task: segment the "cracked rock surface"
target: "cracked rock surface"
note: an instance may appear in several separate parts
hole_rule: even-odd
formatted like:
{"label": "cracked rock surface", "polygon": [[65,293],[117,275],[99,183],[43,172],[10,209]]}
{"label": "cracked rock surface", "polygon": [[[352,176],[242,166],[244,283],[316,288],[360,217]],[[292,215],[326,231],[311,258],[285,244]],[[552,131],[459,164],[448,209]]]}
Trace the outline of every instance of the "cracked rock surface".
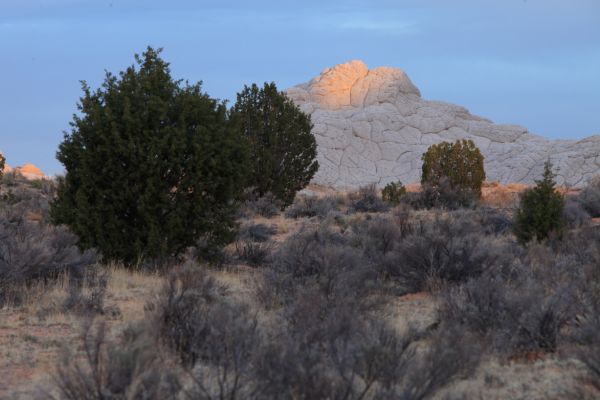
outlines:
{"label": "cracked rock surface", "polygon": [[463,107],[444,102],[424,100],[407,75],[399,68],[381,67],[369,70],[362,61],[351,61],[325,70],[310,82],[292,87],[285,92],[303,111],[311,115],[318,148],[319,169],[312,182],[329,187],[350,189],[373,182],[381,186],[400,179],[403,183],[419,182],[421,172],[421,156],[431,144],[459,139],[472,139],[484,155],[487,180],[505,183],[532,183],[541,176],[544,162],[549,158],[557,171],[557,182],[562,185],[582,186],[600,172],[600,136],[596,135],[582,140],[551,140],[529,133],[526,128],[515,125],[497,125],[487,119],[473,115]]}

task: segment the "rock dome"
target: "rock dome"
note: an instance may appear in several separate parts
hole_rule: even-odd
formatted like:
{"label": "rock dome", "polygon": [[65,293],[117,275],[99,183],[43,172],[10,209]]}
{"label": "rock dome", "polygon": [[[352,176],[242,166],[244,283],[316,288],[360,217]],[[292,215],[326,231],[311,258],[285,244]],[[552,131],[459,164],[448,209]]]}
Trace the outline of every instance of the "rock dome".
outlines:
{"label": "rock dome", "polygon": [[288,89],[287,94],[303,111],[311,115],[314,126],[313,130],[318,146],[318,160],[321,166],[312,182],[317,184],[337,188],[352,188],[371,183],[381,186],[391,181],[400,180],[405,183],[419,182],[421,171],[421,156],[431,144],[459,139],[472,139],[484,154],[487,179],[507,183],[532,183],[540,177],[545,160],[550,159],[557,170],[557,183],[573,186],[582,186],[600,172],[600,136],[593,136],[580,141],[568,140],[551,140],[529,133],[526,128],[515,125],[498,125],[485,118],[472,115],[463,107],[444,102],[424,100],[405,72],[398,68],[382,67],[369,70],[363,62],[355,60],[326,69],[311,81]]}

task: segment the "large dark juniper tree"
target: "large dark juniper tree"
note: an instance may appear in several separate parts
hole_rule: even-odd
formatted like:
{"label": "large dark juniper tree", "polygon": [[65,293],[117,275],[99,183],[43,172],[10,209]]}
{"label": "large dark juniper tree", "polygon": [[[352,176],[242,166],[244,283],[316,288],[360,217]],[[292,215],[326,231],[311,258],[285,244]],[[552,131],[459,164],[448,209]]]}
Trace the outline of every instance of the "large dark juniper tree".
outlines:
{"label": "large dark juniper tree", "polygon": [[224,243],[232,237],[234,201],[242,187],[244,167],[247,155],[237,129],[229,121],[226,106],[201,91],[200,83],[192,85],[172,78],[168,63],[161,59],[159,50],[148,48],[141,56],[135,55],[136,63],[117,76],[107,73],[102,86],[95,91],[82,81],[84,94],[78,105],[79,115],[74,115],[71,132],[66,132],[56,157],[65,166],[66,174],[59,186],[57,199],[52,205],[51,214],[55,223],[68,225],[78,236],[80,248],[98,248],[106,260],[121,261],[130,266],[142,259],[154,259],[176,255],[202,238],[214,246]]}
{"label": "large dark juniper tree", "polygon": [[255,84],[245,87],[237,96],[237,100],[232,110],[232,119],[236,120],[243,136],[248,140],[250,150],[251,162],[247,185],[253,188],[260,197],[270,192],[285,205],[291,204],[297,191],[306,187],[318,169],[318,163],[315,159],[317,152],[316,141],[311,132],[312,124],[309,116],[302,112],[283,92],[279,92],[274,83],[265,83],[262,89]]}

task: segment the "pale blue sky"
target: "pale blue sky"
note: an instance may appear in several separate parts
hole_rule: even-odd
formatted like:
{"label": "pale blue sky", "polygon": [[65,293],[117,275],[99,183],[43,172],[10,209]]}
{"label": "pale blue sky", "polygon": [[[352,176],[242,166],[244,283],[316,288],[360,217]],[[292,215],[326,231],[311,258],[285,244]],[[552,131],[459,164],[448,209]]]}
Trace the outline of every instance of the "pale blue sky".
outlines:
{"label": "pale blue sky", "polygon": [[62,166],[53,158],[81,93],[79,80],[87,80],[94,88],[102,81],[104,69],[117,73],[133,62],[133,54],[144,50],[146,46],[164,47],[164,58],[170,62],[174,77],[204,82],[203,88],[214,97],[231,100],[246,83],[275,81],[281,89],[306,81],[327,67],[352,59],[362,59],[370,67],[387,65],[403,68],[421,91],[424,98],[453,102],[500,123],[516,123],[528,127],[531,132],[553,138],[580,138],[600,132],[600,0],[406,0],[283,1],[279,0],[227,1],[151,0],[0,0],[0,150],[4,151],[11,166],[33,161],[49,174],[62,172]]}

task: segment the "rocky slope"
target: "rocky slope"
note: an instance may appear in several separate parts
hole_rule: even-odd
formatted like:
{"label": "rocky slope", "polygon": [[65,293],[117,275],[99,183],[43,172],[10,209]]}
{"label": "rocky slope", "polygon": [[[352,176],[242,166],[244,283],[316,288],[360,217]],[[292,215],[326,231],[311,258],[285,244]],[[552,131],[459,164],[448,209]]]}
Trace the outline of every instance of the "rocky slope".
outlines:
{"label": "rocky slope", "polygon": [[507,183],[531,183],[540,176],[544,162],[549,158],[558,170],[558,183],[572,186],[580,186],[600,173],[600,136],[593,136],[580,141],[566,140],[551,140],[529,133],[526,128],[514,125],[497,125],[487,119],[470,114],[467,109],[453,104],[422,99],[419,91],[402,70],[395,68],[381,67],[370,70],[362,61],[351,61],[325,70],[310,82],[287,89],[287,94],[305,112],[311,114],[319,150],[318,157],[320,168],[313,181],[317,184],[338,188],[351,188],[370,183],[381,185],[397,180],[407,183],[419,181],[421,171],[421,156],[431,144],[465,138],[474,140],[484,155],[487,179]]}

